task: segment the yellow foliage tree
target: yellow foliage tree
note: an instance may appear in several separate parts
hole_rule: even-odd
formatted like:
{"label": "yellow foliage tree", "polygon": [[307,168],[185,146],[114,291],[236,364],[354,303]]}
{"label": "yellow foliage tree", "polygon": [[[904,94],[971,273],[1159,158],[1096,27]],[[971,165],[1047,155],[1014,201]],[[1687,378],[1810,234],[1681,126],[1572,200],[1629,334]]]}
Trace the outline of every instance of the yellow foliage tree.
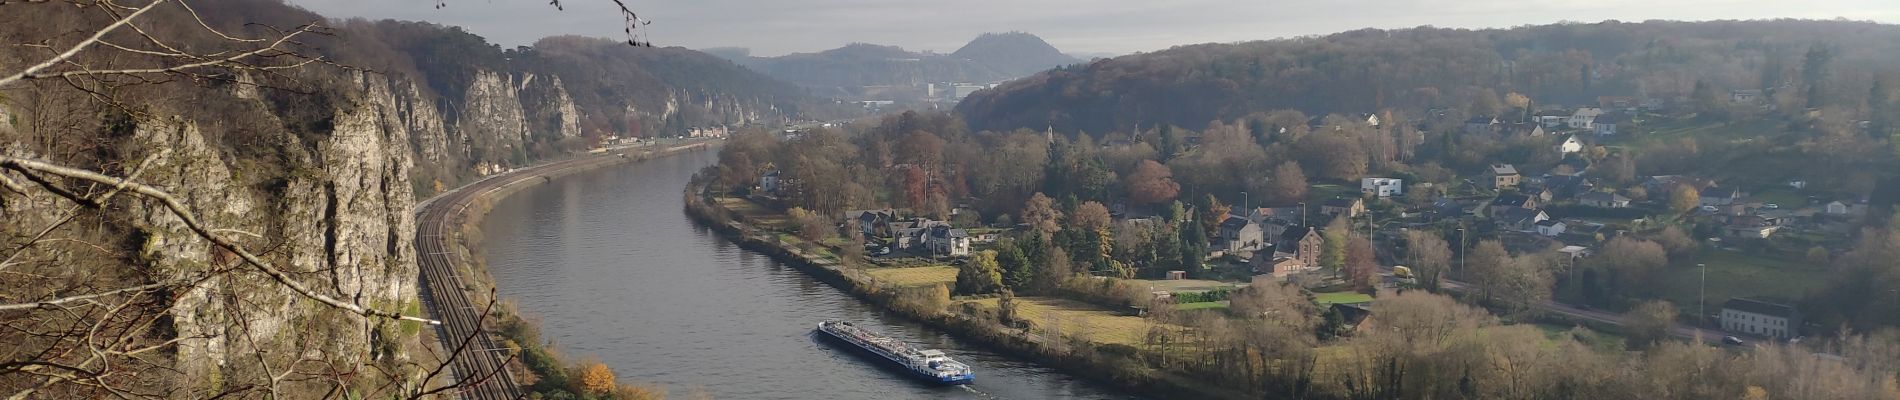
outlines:
{"label": "yellow foliage tree", "polygon": [[582,390],[588,393],[599,394],[607,394],[615,392],[617,387],[614,374],[608,366],[599,362],[587,362],[582,365],[579,377]]}

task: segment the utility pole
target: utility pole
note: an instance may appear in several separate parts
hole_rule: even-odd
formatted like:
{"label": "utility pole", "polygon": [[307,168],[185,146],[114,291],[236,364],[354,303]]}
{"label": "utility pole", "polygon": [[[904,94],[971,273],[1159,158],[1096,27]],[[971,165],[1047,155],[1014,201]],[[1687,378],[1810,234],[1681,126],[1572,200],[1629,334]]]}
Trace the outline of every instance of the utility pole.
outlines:
{"label": "utility pole", "polygon": [[1466,253],[1468,252],[1466,236],[1466,230],[1461,221],[1458,230],[1460,239],[1459,256],[1459,275],[1462,276],[1466,269]]}
{"label": "utility pole", "polygon": [[1252,216],[1252,209],[1250,205],[1250,197],[1247,191],[1242,191],[1241,193],[1243,196],[1243,215]]}
{"label": "utility pole", "polygon": [[1706,281],[1706,263],[1698,263],[1699,274],[1698,307],[1698,333],[1702,327],[1706,326],[1706,311],[1705,307]]}

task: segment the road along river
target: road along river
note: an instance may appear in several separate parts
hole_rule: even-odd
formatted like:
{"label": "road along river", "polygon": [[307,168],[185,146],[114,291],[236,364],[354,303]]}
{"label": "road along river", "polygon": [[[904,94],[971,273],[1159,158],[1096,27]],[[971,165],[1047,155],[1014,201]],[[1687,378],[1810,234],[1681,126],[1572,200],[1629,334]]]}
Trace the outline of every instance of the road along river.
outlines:
{"label": "road along river", "polygon": [[[693,222],[682,211],[682,192],[692,173],[716,161],[716,151],[700,151],[575,174],[520,191],[498,202],[482,224],[487,265],[503,297],[514,301],[566,355],[596,357],[614,367],[621,380],[664,384],[676,398],[697,390],[721,399],[892,399],[915,398],[1032,399],[1123,399],[1136,397],[1032,363],[1000,355],[886,313],[764,255],[741,248]],[[917,382],[810,334],[816,322],[829,318],[843,318],[925,347],[941,349],[975,367],[976,383],[966,387],[938,387]]]}

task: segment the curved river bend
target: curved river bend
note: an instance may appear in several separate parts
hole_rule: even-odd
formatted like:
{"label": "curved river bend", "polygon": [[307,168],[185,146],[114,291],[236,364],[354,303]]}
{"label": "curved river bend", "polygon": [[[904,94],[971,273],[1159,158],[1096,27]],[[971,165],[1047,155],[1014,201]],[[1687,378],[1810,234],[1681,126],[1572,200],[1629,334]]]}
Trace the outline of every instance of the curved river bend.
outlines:
{"label": "curved river bend", "polygon": [[[540,322],[544,337],[568,354],[596,357],[614,367],[621,380],[663,384],[674,395],[700,390],[720,399],[882,399],[907,398],[1038,399],[1102,399],[1134,397],[1027,362],[1005,357],[885,313],[771,258],[746,250],[695,224],[682,212],[681,193],[691,174],[716,161],[716,152],[690,153],[568,176],[517,193],[498,203],[484,223],[486,260],[502,294]],[[976,368],[977,383],[966,387],[939,387],[918,383],[810,334],[816,322],[828,318],[844,318],[923,346],[942,349]]]}

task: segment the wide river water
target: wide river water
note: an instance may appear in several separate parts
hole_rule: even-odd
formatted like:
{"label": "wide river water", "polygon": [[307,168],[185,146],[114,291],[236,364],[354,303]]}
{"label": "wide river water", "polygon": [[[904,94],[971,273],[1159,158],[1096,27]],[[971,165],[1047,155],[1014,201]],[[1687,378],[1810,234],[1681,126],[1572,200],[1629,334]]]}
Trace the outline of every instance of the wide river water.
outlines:
{"label": "wide river water", "polygon": [[[682,211],[681,193],[692,173],[716,161],[717,154],[708,150],[568,176],[514,194],[497,205],[483,224],[487,264],[503,295],[540,323],[543,333],[565,355],[598,359],[612,366],[622,382],[662,383],[676,398],[698,390],[720,399],[875,399],[932,398],[1015,399],[1119,399],[1136,397],[1020,359],[1003,356],[884,312],[766,256],[742,248],[693,223]],[[940,349],[973,366],[978,377],[972,386],[944,387],[922,384],[811,334],[818,320],[844,318],[922,346]]]}

